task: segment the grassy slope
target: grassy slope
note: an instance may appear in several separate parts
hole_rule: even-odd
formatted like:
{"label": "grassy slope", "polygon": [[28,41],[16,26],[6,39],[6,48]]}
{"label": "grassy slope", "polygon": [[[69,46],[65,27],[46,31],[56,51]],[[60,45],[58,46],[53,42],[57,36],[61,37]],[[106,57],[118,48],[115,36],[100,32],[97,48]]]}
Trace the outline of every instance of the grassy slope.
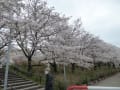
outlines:
{"label": "grassy slope", "polygon": [[[53,71],[54,81],[55,90],[64,90],[65,85],[69,86],[67,85],[80,84],[78,85],[84,84],[88,84],[92,81],[93,82],[101,78],[104,78],[112,75],[118,72],[118,69],[112,68],[105,66],[100,67],[102,68],[98,68],[95,70],[91,69],[91,70],[84,69],[84,70],[78,67],[76,67],[76,71],[75,69],[74,74],[71,70],[70,66],[67,66],[66,69],[67,83],[65,83],[64,79],[63,66],[59,66],[58,71],[59,72],[55,73]],[[34,75],[31,77],[29,77],[29,79],[35,80],[34,81],[39,83],[43,85],[45,84],[45,78],[44,71],[46,67],[45,65],[41,64],[42,65],[33,67],[32,74]],[[25,64],[20,65],[22,66],[18,66],[22,68],[20,69],[26,72],[27,69]],[[25,77],[26,78],[28,78],[27,76],[24,75],[20,73],[17,73]]]}

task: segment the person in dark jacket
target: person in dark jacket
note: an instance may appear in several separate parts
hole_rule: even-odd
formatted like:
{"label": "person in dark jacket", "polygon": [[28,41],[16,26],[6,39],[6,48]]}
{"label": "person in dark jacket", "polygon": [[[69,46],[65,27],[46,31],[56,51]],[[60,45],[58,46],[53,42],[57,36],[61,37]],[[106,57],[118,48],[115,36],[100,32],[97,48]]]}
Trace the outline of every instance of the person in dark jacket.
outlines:
{"label": "person in dark jacket", "polygon": [[45,73],[46,77],[45,90],[53,90],[53,76],[50,72],[50,68],[48,68],[50,67],[46,68]]}

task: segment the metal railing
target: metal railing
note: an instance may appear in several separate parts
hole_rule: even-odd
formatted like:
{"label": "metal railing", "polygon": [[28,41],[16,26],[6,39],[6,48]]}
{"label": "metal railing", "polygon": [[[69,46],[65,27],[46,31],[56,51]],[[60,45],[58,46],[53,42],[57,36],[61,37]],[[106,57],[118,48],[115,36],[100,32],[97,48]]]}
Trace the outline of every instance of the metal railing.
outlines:
{"label": "metal railing", "polygon": [[69,90],[120,90],[120,87],[109,87],[97,86],[81,86],[73,85],[75,86],[71,86],[66,89]]}
{"label": "metal railing", "polygon": [[88,86],[88,90],[120,90],[120,87],[108,87],[96,86]]}

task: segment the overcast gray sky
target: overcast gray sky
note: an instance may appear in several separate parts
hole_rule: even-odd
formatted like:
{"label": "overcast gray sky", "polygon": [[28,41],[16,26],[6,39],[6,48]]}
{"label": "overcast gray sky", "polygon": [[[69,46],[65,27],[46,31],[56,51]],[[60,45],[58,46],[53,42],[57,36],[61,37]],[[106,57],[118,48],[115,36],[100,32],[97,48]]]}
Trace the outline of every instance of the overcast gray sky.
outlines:
{"label": "overcast gray sky", "polygon": [[56,11],[67,16],[72,16],[72,20],[73,19],[81,18],[83,25],[86,31],[88,31],[93,34],[97,36],[98,36],[105,41],[110,43],[114,45],[116,45],[120,47],[120,15],[120,0],[47,0],[49,6],[54,6]]}

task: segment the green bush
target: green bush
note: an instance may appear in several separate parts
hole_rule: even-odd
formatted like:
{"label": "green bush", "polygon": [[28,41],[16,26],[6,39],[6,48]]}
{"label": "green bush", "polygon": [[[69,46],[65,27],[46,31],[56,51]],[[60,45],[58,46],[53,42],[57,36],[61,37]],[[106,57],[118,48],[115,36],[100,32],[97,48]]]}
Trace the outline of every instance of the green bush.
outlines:
{"label": "green bush", "polygon": [[54,90],[66,90],[66,84],[61,81],[56,81],[54,85]]}

